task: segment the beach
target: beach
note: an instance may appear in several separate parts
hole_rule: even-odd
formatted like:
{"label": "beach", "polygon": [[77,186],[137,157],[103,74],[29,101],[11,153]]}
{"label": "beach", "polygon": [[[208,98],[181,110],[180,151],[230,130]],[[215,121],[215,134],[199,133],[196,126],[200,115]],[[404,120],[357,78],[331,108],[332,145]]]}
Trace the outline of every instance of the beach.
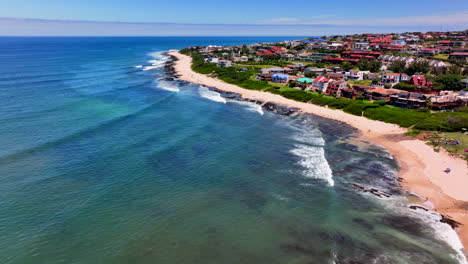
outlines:
{"label": "beach", "polygon": [[[468,207],[468,194],[465,190],[468,183],[468,168],[466,161],[451,156],[445,151],[436,152],[422,141],[406,135],[407,130],[399,126],[352,115],[339,110],[335,110],[311,104],[294,101],[275,94],[241,88],[235,85],[229,84],[215,78],[193,72],[191,68],[191,58],[176,51],[171,51],[169,55],[176,57],[175,70],[182,80],[214,88],[225,91],[239,94],[245,99],[272,103],[299,109],[300,111],[343,122],[359,130],[361,134],[361,140],[370,142],[385,147],[396,159],[400,167],[399,177],[403,178],[402,185],[406,190],[422,198],[417,201],[428,209],[432,209],[462,224],[456,229],[465,248],[468,246],[468,233],[467,229],[468,221],[467,211]],[[447,168],[451,168],[451,172],[447,174],[443,171]]]}

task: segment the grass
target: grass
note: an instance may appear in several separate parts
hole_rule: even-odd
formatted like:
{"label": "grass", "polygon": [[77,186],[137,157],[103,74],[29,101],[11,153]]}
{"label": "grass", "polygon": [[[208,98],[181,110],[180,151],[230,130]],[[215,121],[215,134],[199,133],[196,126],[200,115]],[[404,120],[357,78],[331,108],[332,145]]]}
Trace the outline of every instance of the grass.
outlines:
{"label": "grass", "polygon": [[357,81],[349,80],[347,82],[351,84],[362,85],[366,86],[370,86],[372,84],[372,80],[361,80]]}
{"label": "grass", "polygon": [[[448,152],[460,157],[468,161],[468,152],[463,151],[468,148],[468,135],[460,132],[435,132],[433,133],[423,133],[423,139],[427,141],[428,144],[434,147],[436,151],[442,148],[446,149]],[[461,144],[454,144],[458,141]]]}
{"label": "grass", "polygon": [[449,56],[449,54],[437,54],[433,56],[435,59],[448,60]]}

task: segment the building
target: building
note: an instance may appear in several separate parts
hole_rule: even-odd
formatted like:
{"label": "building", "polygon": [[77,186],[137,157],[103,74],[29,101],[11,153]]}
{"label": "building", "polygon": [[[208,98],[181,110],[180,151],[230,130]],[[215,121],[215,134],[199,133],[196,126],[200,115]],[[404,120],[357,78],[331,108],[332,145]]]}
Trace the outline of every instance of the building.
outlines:
{"label": "building", "polygon": [[353,64],[357,64],[359,61],[359,59],[343,58],[325,57],[321,59],[322,62],[326,62],[339,64],[345,62],[349,62]]}
{"label": "building", "polygon": [[338,95],[342,94],[340,92],[341,89],[349,88],[349,84],[347,82],[343,81],[330,81],[326,90],[325,89],[325,94],[332,95]]}
{"label": "building", "polygon": [[330,79],[327,78],[323,76],[319,76],[313,80],[312,85],[312,89],[316,91],[325,92],[328,86]]}
{"label": "building", "polygon": [[421,49],[420,49],[419,53],[421,54],[430,55],[434,55],[440,53],[440,49],[434,48],[423,48]]}
{"label": "building", "polygon": [[368,74],[370,74],[370,71],[363,71],[351,70],[345,74],[345,78],[348,80],[364,80],[365,76]]}
{"label": "building", "polygon": [[232,66],[232,62],[229,60],[219,60],[218,65],[218,67],[224,68],[226,67],[230,67]]}
{"label": "building", "polygon": [[289,75],[280,73],[276,73],[278,74],[273,74],[271,77],[271,81],[275,83],[288,83],[289,79]]}
{"label": "building", "polygon": [[415,109],[422,108],[427,106],[426,97],[425,95],[417,93],[412,93],[404,91],[398,92],[400,93],[390,95],[390,100],[389,104],[402,108]]}
{"label": "building", "polygon": [[395,84],[403,81],[407,81],[409,80],[409,76],[405,74],[395,73],[386,73],[382,75],[382,82],[385,83],[390,83]]}
{"label": "building", "polygon": [[400,90],[394,89],[390,89],[382,88],[374,87],[376,88],[368,89],[364,92],[364,96],[368,99],[377,101],[378,100],[384,100],[388,102],[390,101],[390,96],[396,94],[397,94],[402,91]]}
{"label": "building", "polygon": [[408,84],[414,85],[418,87],[427,87],[431,89],[432,89],[432,82],[427,82],[425,76],[420,76],[414,75],[416,76],[412,76],[409,81]]}

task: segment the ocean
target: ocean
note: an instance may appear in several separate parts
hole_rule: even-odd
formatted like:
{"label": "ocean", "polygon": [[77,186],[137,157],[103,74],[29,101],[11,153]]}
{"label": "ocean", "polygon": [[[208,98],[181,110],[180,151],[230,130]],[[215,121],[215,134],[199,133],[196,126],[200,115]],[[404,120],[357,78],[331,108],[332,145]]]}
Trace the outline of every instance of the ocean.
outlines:
{"label": "ocean", "polygon": [[269,111],[254,103],[232,100],[207,87],[165,78],[164,64],[170,59],[164,52],[192,45],[233,45],[281,41],[288,37],[237,37],[33,38],[5,37],[0,39],[0,257],[3,263],[291,263],[465,263],[459,239],[449,225],[442,223],[438,214],[408,207],[417,198],[401,189],[397,176],[398,164],[384,148],[359,140],[356,130],[342,123],[315,116],[295,113],[288,116]]}

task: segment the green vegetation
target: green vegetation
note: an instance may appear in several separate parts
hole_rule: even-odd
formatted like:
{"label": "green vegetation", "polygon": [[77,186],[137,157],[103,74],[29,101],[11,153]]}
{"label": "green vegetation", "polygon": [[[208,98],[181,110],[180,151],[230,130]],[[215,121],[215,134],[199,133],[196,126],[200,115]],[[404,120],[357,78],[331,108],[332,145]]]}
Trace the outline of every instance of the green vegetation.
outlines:
{"label": "green vegetation", "polygon": [[422,138],[428,142],[428,144],[432,146],[438,151],[441,147],[447,150],[448,152],[460,157],[468,161],[468,152],[463,151],[468,148],[468,134],[461,133],[457,132],[446,132],[440,133],[439,131],[435,133],[423,133]]}
{"label": "green vegetation", "polygon": [[405,61],[397,60],[392,62],[389,68],[389,70],[395,73],[403,73],[405,69],[406,65],[406,63]]}
{"label": "green vegetation", "polygon": [[[337,98],[315,92],[305,91],[289,87],[286,85],[269,83],[265,81],[254,80],[259,67],[249,66],[246,71],[239,71],[238,67],[220,68],[213,64],[205,63],[201,54],[185,49],[180,52],[192,56],[193,60],[192,69],[197,72],[205,74],[211,74],[228,83],[234,84],[247,89],[264,91],[278,94],[290,99],[302,102],[307,102],[336,109],[342,109],[346,112],[355,115],[364,116],[370,119],[383,121],[389,123],[397,124],[403,127],[410,127],[414,129],[426,131],[443,131],[452,132],[461,131],[465,128],[468,128],[468,116],[463,108],[458,112],[442,112],[432,113],[426,109],[417,110],[405,109],[386,105],[386,101],[380,101],[372,102],[365,100],[355,100],[344,98]],[[445,85],[452,85],[447,80]]]}
{"label": "green vegetation", "polygon": [[371,85],[373,81],[371,80],[361,80],[357,81],[350,80],[346,81],[351,84],[362,85],[366,86],[370,86]]}
{"label": "green vegetation", "polygon": [[462,76],[454,74],[447,74],[445,75],[441,75],[436,77],[435,79],[434,86],[436,89],[445,90],[455,90],[457,91],[463,89],[464,86],[461,80],[462,80]]}
{"label": "green vegetation", "polygon": [[361,59],[358,63],[357,65],[361,71],[368,71],[375,72],[379,72],[382,65],[382,64],[379,60],[375,59]]}

